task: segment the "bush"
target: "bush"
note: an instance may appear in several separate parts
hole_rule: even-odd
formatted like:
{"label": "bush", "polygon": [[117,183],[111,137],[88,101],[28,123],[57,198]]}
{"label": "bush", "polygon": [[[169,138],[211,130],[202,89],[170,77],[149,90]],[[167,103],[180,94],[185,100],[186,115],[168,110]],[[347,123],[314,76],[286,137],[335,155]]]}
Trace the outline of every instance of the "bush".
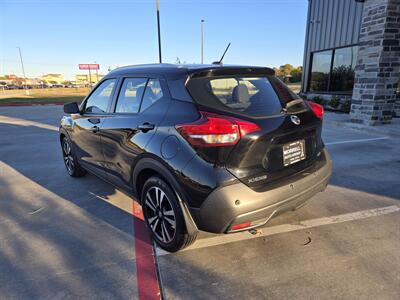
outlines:
{"label": "bush", "polygon": [[329,105],[333,108],[338,108],[340,104],[340,98],[338,97],[334,97],[329,101]]}
{"label": "bush", "polygon": [[324,101],[322,97],[318,96],[316,96],[311,100],[314,102],[321,105],[324,105]]}
{"label": "bush", "polygon": [[344,101],[346,102],[342,103],[341,108],[342,111],[346,113],[350,113],[351,107],[351,101]]}

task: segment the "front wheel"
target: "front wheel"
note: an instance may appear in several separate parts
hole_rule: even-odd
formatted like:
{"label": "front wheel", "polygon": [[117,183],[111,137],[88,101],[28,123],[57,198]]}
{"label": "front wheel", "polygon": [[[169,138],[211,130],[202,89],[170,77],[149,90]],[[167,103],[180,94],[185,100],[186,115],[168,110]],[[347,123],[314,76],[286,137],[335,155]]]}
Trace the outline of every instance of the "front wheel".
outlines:
{"label": "front wheel", "polygon": [[186,228],[182,211],[178,202],[178,200],[174,192],[164,180],[158,177],[151,177],[145,182],[141,196],[143,212],[146,225],[150,231],[153,238],[160,247],[170,252],[175,252],[188,246],[196,240],[197,234],[191,235],[188,234]]}
{"label": "front wheel", "polygon": [[64,162],[66,168],[69,175],[73,177],[79,177],[83,176],[87,173],[86,172],[80,165],[74,153],[70,142],[68,138],[64,137],[62,140],[62,150]]}

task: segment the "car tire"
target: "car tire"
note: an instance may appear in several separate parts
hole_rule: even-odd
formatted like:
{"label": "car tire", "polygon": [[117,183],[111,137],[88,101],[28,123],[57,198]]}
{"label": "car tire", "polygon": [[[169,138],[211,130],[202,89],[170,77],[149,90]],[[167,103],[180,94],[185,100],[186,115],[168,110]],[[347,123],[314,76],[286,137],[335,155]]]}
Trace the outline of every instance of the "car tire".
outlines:
{"label": "car tire", "polygon": [[142,190],[141,200],[146,227],[149,229],[153,238],[161,248],[169,252],[176,252],[192,244],[197,239],[197,234],[188,235],[186,228],[183,213],[178,201],[176,194],[166,182],[159,177],[154,176],[148,179],[145,183]]}
{"label": "car tire", "polygon": [[64,137],[61,142],[62,146],[62,150],[64,163],[66,168],[69,175],[73,177],[81,177],[85,175],[87,173],[86,170],[81,167],[73,150],[72,145],[70,141],[67,137]]}

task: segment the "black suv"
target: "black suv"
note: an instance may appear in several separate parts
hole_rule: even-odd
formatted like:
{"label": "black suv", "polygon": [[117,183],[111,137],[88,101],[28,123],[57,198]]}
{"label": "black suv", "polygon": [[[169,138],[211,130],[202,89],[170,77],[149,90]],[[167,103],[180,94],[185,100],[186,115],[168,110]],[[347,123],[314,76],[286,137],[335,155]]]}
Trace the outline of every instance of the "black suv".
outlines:
{"label": "black suv", "polygon": [[65,165],[70,176],[79,177],[90,171],[135,197],[141,203],[146,224],[159,246],[168,251],[176,251],[193,243],[199,230],[217,233],[231,233],[264,225],[271,217],[288,210],[296,209],[316,193],[324,190],[332,173],[332,163],[321,138],[323,109],[320,105],[302,100],[274,76],[274,71],[268,68],[244,66],[155,64],[123,67],[111,72],[101,80],[79,106],[75,103],[65,104],[64,110],[68,115],[61,120],[60,137]]}

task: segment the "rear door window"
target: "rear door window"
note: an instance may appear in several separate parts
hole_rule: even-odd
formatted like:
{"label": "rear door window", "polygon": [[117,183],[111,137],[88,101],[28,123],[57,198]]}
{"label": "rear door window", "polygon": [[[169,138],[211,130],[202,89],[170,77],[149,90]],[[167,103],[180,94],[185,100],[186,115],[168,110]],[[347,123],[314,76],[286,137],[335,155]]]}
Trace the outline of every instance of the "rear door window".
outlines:
{"label": "rear door window", "polygon": [[146,87],[147,78],[125,78],[124,80],[119,94],[115,111],[117,113],[139,113],[140,104]]}
{"label": "rear door window", "polygon": [[140,109],[141,112],[145,110],[153,104],[163,97],[163,94],[160,82],[158,79],[149,79],[149,80],[146,87],[142,102]]}
{"label": "rear door window", "polygon": [[188,90],[196,102],[201,104],[219,109],[232,110],[246,115],[258,117],[279,114],[286,102],[298,98],[294,93],[290,93],[284,85],[278,80],[273,77],[266,76],[254,77],[249,77],[231,76],[229,77],[211,77],[195,78],[190,80],[187,85]]}

